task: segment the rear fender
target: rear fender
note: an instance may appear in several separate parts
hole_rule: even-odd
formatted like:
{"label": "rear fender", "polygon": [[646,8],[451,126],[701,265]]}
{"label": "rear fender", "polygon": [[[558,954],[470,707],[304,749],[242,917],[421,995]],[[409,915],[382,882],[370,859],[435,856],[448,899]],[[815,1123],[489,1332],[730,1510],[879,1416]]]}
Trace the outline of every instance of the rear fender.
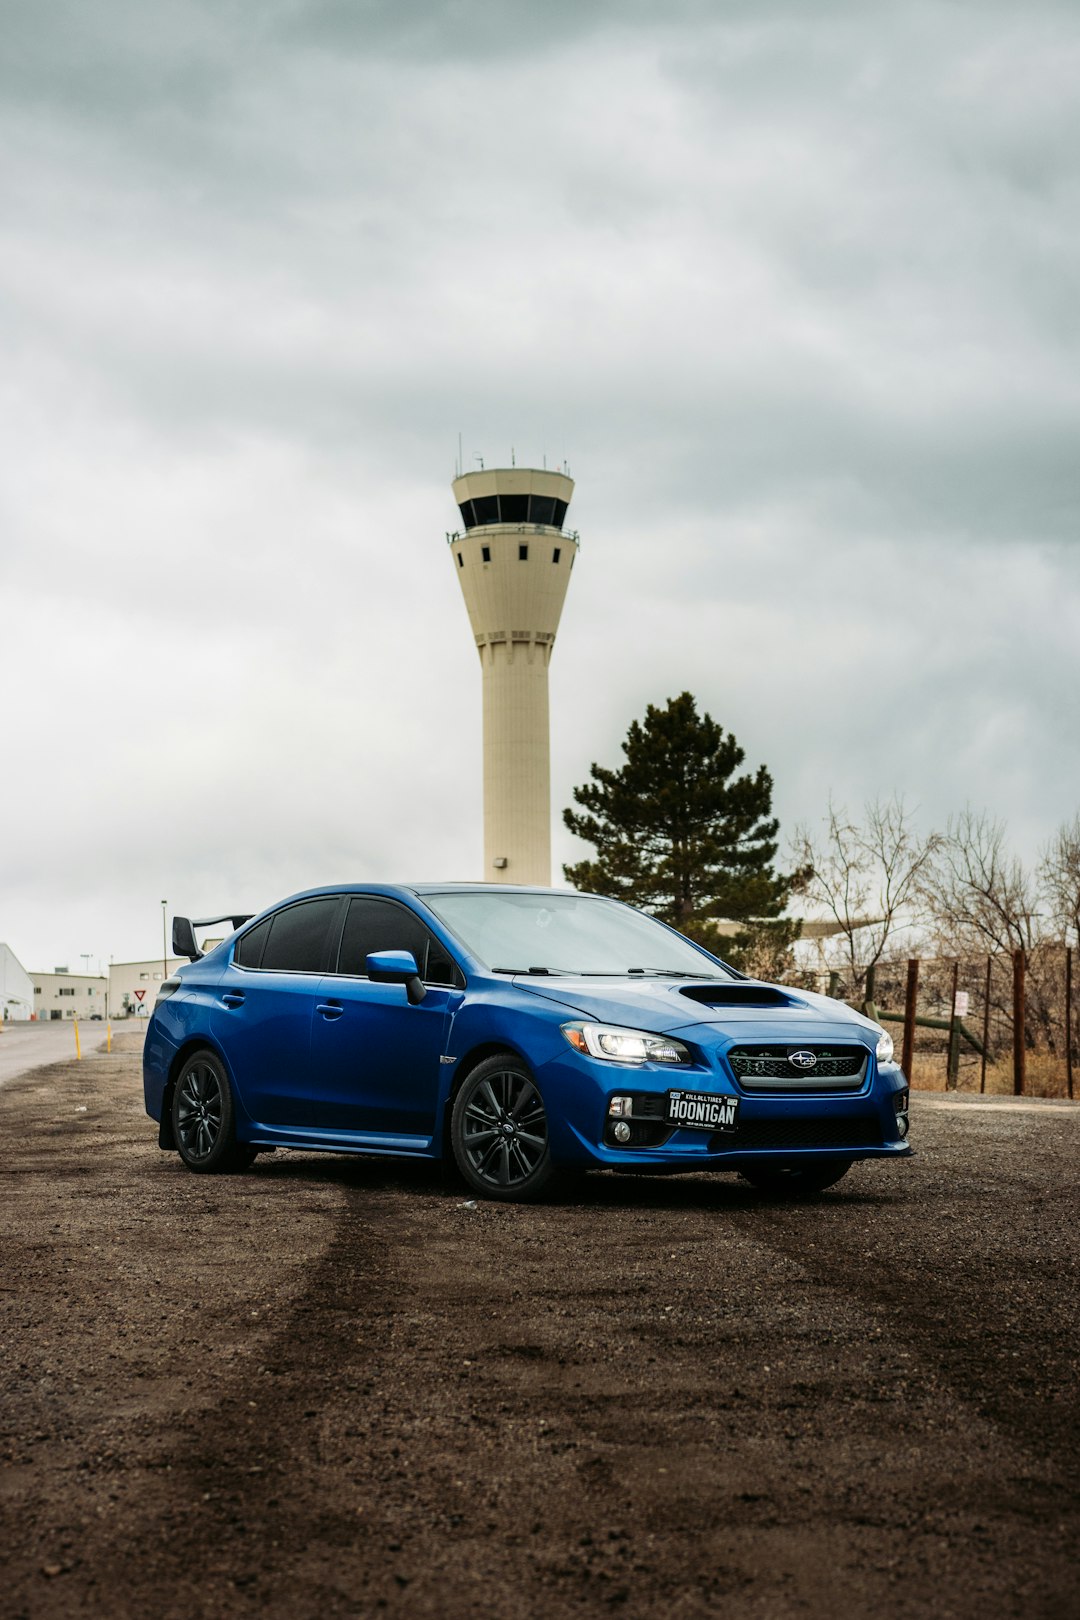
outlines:
{"label": "rear fender", "polygon": [[240,1140],[245,1140],[248,1132],[243,1128],[247,1123],[248,1117],[240,1099],[230,1066],[221,1049],[208,1037],[201,1035],[185,1042],[172,1061],[162,1098],[162,1111],[159,1125],[158,1146],[164,1151],[176,1151],[177,1147],[172,1122],[172,1102],[178,1076],[189,1057],[197,1050],[206,1050],[212,1053],[223,1065],[232,1090],[235,1120],[238,1127],[237,1135]]}

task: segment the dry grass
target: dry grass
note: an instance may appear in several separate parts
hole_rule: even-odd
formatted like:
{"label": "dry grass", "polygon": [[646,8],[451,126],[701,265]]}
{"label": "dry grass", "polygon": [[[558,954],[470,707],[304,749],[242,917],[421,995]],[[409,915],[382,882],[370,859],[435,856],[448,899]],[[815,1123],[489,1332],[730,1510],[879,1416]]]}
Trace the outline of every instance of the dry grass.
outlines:
{"label": "dry grass", "polygon": [[[1033,1097],[1062,1098],[1068,1096],[1065,1057],[1030,1051],[1027,1055],[1024,1095]],[[947,1054],[944,1050],[924,1052],[916,1047],[914,1062],[914,1090],[946,1091]],[[1014,1095],[1012,1055],[1006,1056],[987,1064],[985,1086],[986,1095]],[[961,1056],[957,1088],[959,1092],[976,1093],[980,1091],[981,1059],[971,1054]],[[1074,1095],[1080,1096],[1080,1074],[1074,1073]]]}

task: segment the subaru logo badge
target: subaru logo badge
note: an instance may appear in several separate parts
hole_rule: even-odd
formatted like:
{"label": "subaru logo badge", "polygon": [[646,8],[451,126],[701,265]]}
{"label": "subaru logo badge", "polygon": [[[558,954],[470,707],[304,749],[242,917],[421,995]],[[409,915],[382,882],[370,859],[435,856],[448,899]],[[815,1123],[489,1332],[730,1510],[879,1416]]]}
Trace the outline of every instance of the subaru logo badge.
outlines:
{"label": "subaru logo badge", "polygon": [[788,1062],[800,1070],[808,1070],[816,1066],[817,1058],[813,1052],[806,1050],[798,1050],[789,1054]]}

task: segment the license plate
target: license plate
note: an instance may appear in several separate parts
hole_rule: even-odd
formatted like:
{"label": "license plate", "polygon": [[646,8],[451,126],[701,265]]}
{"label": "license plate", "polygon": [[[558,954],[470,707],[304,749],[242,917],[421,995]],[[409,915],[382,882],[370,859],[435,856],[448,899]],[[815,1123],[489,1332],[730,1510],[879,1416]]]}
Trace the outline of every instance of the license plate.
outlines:
{"label": "license plate", "polygon": [[667,1094],[667,1124],[679,1127],[715,1131],[734,1131],[737,1127],[739,1099],[735,1097],[670,1089]]}

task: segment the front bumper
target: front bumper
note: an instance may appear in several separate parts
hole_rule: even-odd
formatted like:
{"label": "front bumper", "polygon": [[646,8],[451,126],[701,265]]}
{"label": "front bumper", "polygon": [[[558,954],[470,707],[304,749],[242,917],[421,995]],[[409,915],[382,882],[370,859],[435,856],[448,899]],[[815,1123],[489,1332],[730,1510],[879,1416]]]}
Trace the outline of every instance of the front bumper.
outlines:
{"label": "front bumper", "polygon": [[[899,1068],[868,1063],[860,1090],[831,1093],[750,1095],[728,1077],[700,1070],[673,1075],[652,1064],[633,1069],[574,1057],[573,1100],[567,1073],[543,1075],[545,1094],[553,1079],[567,1103],[556,1111],[561,1125],[551,1144],[557,1161],[571,1165],[613,1168],[715,1169],[736,1171],[753,1166],[911,1157],[912,1149],[907,1138],[907,1082]],[[734,1131],[722,1132],[671,1126],[667,1121],[667,1089],[677,1085],[740,1098],[738,1120]],[[607,1108],[612,1095],[632,1098],[630,1115],[618,1116],[630,1126],[630,1138],[619,1143]],[[564,1071],[570,1066],[558,1059],[548,1070]],[[592,1085],[582,1087],[585,1067]]]}

